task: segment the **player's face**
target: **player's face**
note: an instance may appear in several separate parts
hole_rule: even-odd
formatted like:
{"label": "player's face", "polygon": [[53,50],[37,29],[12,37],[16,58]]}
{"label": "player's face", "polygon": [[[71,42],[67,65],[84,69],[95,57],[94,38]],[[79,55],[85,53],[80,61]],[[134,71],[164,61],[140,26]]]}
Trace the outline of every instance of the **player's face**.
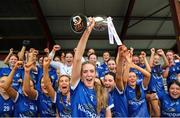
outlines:
{"label": "player's face", "polygon": [[69,92],[70,88],[70,79],[68,77],[64,76],[63,76],[58,79],[60,79],[59,82],[59,88],[63,95],[65,95]]}
{"label": "player's face", "polygon": [[154,58],[154,59],[153,61],[154,65],[159,65],[160,61],[160,56],[159,55],[155,55]]}
{"label": "player's face", "polygon": [[82,76],[82,81],[84,82],[85,86],[87,86],[89,88],[93,88],[94,86],[94,85],[96,74],[95,66],[92,64],[89,63],[82,66],[82,74],[81,72]]}
{"label": "player's face", "polygon": [[110,71],[111,70],[115,70],[116,68],[116,64],[114,60],[109,60],[107,64]]}
{"label": "player's face", "polygon": [[169,89],[169,93],[172,98],[177,99],[180,97],[180,86],[178,86],[178,85],[174,83],[174,84],[171,85]]}
{"label": "player's face", "polygon": [[14,67],[17,61],[18,61],[17,57],[13,55],[13,56],[10,57],[9,62],[10,67]]}
{"label": "player's face", "polygon": [[73,62],[73,55],[71,53],[67,53],[65,57],[65,60],[66,64],[71,66]]}
{"label": "player's face", "polygon": [[130,86],[135,86],[136,84],[137,77],[135,73],[134,72],[130,72],[129,74],[128,83]]}
{"label": "player's face", "polygon": [[109,90],[107,91],[111,91],[115,85],[114,77],[113,76],[108,74],[109,75],[105,75],[104,80],[104,86]]}
{"label": "player's face", "polygon": [[110,57],[110,54],[107,52],[106,51],[103,55],[103,59],[106,63],[109,59]]}

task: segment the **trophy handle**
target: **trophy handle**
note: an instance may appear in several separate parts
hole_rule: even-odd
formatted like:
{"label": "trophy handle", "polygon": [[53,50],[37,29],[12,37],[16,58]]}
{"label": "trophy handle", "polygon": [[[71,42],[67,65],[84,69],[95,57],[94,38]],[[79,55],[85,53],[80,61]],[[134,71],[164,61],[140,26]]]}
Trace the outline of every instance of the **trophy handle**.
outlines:
{"label": "trophy handle", "polygon": [[87,24],[88,21],[86,16],[82,14],[76,14],[72,16],[70,20],[70,25],[72,30],[76,33],[80,33],[84,32],[85,28],[86,30]]}

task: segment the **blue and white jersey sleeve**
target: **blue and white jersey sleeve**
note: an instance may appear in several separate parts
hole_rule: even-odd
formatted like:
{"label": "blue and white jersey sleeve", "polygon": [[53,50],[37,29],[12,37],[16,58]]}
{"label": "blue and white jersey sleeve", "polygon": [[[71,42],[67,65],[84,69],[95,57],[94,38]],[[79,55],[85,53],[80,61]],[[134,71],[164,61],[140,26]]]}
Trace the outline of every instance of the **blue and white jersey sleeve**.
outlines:
{"label": "blue and white jersey sleeve", "polygon": [[14,116],[15,117],[37,117],[38,115],[38,109],[36,100],[31,100],[23,95],[22,95],[18,93],[17,92],[17,96],[15,101],[14,99],[15,105],[14,109],[15,107]]}
{"label": "blue and white jersey sleeve", "polygon": [[128,113],[127,100],[126,96],[124,91],[120,91],[116,86],[110,93],[112,97],[114,105],[114,107],[112,109],[112,116],[115,117],[128,117]]}

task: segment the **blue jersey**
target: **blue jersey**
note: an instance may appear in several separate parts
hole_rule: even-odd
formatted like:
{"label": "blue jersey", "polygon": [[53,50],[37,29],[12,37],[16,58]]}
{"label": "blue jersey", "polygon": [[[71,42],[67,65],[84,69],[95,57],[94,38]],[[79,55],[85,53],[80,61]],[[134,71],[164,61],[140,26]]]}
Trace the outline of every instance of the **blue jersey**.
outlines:
{"label": "blue jersey", "polygon": [[[49,77],[50,77],[53,88],[56,90],[58,85],[57,84],[58,76],[56,72],[56,69],[52,67],[50,67],[49,72]],[[40,92],[41,88],[41,80],[43,76],[43,69],[41,68],[39,68],[39,72],[38,81],[37,90],[39,90]]]}
{"label": "blue jersey", "polygon": [[180,98],[176,99],[176,100],[171,98],[168,94],[163,94],[165,95],[160,98],[161,104],[161,116],[164,117],[180,117]]}
{"label": "blue jersey", "polygon": [[14,109],[14,104],[12,100],[11,98],[10,100],[10,98],[6,100],[0,95],[0,117],[13,117]]}
{"label": "blue jersey", "polygon": [[70,102],[67,101],[67,97],[62,95],[59,91],[56,93],[56,96],[54,102],[55,103],[58,110],[59,116],[62,117],[71,117],[71,106]]}
{"label": "blue jersey", "polygon": [[15,107],[14,113],[14,117],[37,117],[38,115],[38,109],[36,100],[31,100],[23,95],[18,93],[16,94],[18,94],[16,100],[14,101],[15,103],[14,109]]}
{"label": "blue jersey", "polygon": [[175,65],[171,66],[169,69],[169,73],[167,79],[167,85],[169,85],[169,83],[176,79],[177,79],[176,76],[179,72],[180,74],[180,62],[175,62]]}
{"label": "blue jersey", "polygon": [[[103,78],[105,76],[105,74],[109,72],[109,69],[106,63],[105,62],[97,68],[100,68],[100,69],[98,69],[97,73],[98,72],[99,76],[98,76],[99,78]],[[96,70],[97,70],[97,69]]]}
{"label": "blue jersey", "polygon": [[38,95],[37,101],[39,113],[40,113],[40,117],[56,117],[56,109],[55,104],[54,104],[49,96],[47,96],[41,92],[39,92]]}
{"label": "blue jersey", "polygon": [[[21,83],[18,81],[21,79],[23,79],[23,73],[22,69],[17,69],[14,75],[12,85],[13,88],[18,91],[21,86]],[[12,69],[8,67],[4,67],[6,68],[2,68],[0,72],[0,77],[4,76],[8,76],[10,73]]]}
{"label": "blue jersey", "polygon": [[117,87],[113,89],[110,93],[112,97],[114,105],[114,107],[112,109],[112,117],[128,117],[128,112],[127,99],[125,93],[123,91],[119,91],[119,90]]}
{"label": "blue jersey", "polygon": [[157,65],[157,66],[152,67],[151,72],[151,77],[148,88],[149,91],[152,91],[157,93],[158,97],[162,97],[160,96],[164,95],[165,90],[164,87],[162,74],[163,70],[161,65]]}
{"label": "blue jersey", "polygon": [[[105,117],[105,115],[106,109],[101,110],[100,115],[98,115],[96,110],[97,106],[97,104],[96,93],[94,89],[90,89],[83,84],[85,83],[82,83],[79,79],[79,81],[76,87],[72,87],[71,96],[72,117],[99,117],[97,116]],[[115,105],[112,102],[112,98],[109,98],[108,103],[108,109],[110,109]]]}
{"label": "blue jersey", "polygon": [[136,80],[137,84],[138,85],[143,81],[144,77],[144,75],[138,70],[134,68],[130,68],[130,71],[135,73],[137,76],[137,82]]}
{"label": "blue jersey", "polygon": [[138,86],[140,87],[141,95],[140,99],[138,101],[136,97],[135,89],[131,87],[128,84],[125,91],[126,92],[126,96],[128,101],[128,116],[131,117],[149,117],[149,115],[146,102],[145,95],[146,97],[145,90],[147,90],[143,87],[143,83],[141,82]]}

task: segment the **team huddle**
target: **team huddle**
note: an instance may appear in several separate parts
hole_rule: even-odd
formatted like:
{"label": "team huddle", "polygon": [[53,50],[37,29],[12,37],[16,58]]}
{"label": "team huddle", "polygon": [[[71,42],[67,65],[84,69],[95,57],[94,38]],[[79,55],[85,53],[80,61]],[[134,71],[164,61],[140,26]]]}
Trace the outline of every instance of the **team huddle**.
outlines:
{"label": "team huddle", "polygon": [[[161,117],[180,117],[180,57],[172,51],[166,51],[166,55],[162,49],[156,50],[152,47],[149,62],[146,58],[146,53],[142,51],[139,56],[133,54],[133,48],[129,49],[124,45],[119,46],[116,59],[110,58],[109,52],[104,52],[103,57],[104,63],[100,64],[97,60],[97,57],[93,49],[89,50],[87,61],[83,57],[88,39],[95,24],[94,18],[89,18],[90,25],[86,29],[82,35],[74,52],[68,52],[60,58],[55,56],[56,52],[61,49],[59,45],[55,45],[50,53],[48,49],[43,50],[46,52],[43,56],[38,56],[38,51],[32,48],[28,52],[24,45],[18,55],[14,54],[12,48],[4,61],[4,63],[9,66],[0,68],[0,117]],[[166,79],[167,87],[166,91],[165,86],[163,79]],[[164,64],[159,63],[161,58],[163,58]]]}

